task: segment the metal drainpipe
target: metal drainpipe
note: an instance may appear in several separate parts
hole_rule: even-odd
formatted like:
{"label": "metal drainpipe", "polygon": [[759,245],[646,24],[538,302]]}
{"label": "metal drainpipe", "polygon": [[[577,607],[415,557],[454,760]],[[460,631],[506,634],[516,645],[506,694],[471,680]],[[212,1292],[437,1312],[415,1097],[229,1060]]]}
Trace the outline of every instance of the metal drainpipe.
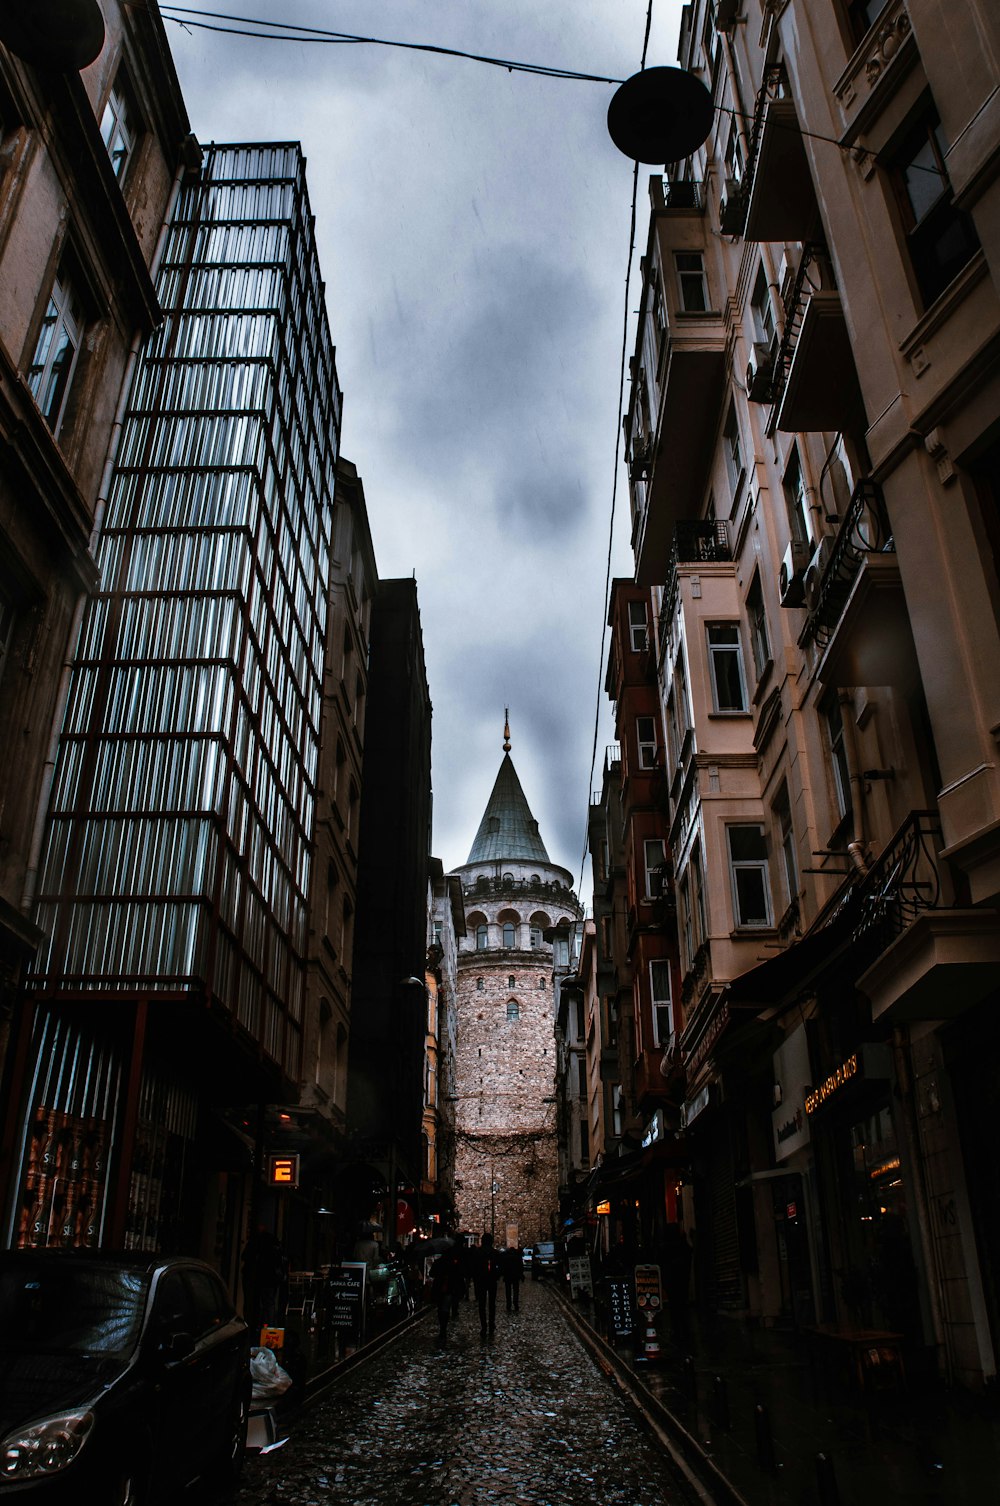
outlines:
{"label": "metal drainpipe", "polygon": [[892,1050],[896,1079],[902,1107],[903,1132],[908,1160],[913,1172],[912,1189],[924,1267],[927,1274],[926,1288],[939,1372],[948,1384],[952,1380],[950,1355],[946,1344],[938,1268],[928,1209],[928,1201],[921,1155],[910,1059],[909,1034],[907,1027],[895,1026],[892,1033]]}
{"label": "metal drainpipe", "polygon": [[[34,906],[43,840],[57,753],[84,611],[90,598],[85,591],[77,599],[67,640],[67,654],[61,669],[51,728],[21,900],[21,912],[30,916]],[[107,455],[96,502],[93,526],[88,548],[93,555],[105,512],[112,471],[118,454],[125,409],[139,351],[144,339],[142,332],[137,330],[130,346],[110,434]],[[176,171],[150,267],[150,274],[155,283],[177,199],[188,168],[183,162]]]}

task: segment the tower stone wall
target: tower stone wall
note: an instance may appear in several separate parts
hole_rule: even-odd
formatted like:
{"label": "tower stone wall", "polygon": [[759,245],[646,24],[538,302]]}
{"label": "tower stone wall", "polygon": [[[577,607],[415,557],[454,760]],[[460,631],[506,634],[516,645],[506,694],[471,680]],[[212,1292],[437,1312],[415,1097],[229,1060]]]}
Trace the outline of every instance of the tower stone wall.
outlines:
{"label": "tower stone wall", "polygon": [[550,863],[511,763],[506,756],[467,864],[457,870],[463,886],[467,931],[458,955],[457,1000],[458,1025],[455,1082],[455,1200],[460,1222],[467,1230],[492,1232],[498,1246],[515,1241],[522,1246],[553,1237],[558,1210],[558,1189],[554,967],[557,951],[582,913],[568,871]]}

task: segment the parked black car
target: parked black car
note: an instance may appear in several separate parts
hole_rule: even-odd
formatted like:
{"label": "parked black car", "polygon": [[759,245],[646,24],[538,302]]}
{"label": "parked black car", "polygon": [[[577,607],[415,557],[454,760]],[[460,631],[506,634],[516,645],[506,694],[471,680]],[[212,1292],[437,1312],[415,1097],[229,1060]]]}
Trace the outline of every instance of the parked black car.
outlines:
{"label": "parked black car", "polygon": [[196,1477],[211,1475],[228,1484],[236,1481],[243,1461],[250,1399],[249,1332],[216,1272],[197,1260],[139,1255],[44,1250],[0,1253],[0,1506],[71,1502],[91,1506],[146,1506],[172,1500]]}

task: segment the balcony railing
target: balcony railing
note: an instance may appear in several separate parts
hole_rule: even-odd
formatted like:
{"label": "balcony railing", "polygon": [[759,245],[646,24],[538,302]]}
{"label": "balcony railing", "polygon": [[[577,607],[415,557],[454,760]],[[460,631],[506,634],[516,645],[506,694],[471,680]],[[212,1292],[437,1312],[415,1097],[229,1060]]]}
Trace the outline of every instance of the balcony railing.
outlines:
{"label": "balcony railing", "polygon": [[704,182],[689,180],[675,180],[664,177],[662,181],[663,209],[670,210],[694,210],[702,213],[706,206],[706,195]]}
{"label": "balcony railing", "polygon": [[727,185],[722,229],[725,234],[741,235],[745,226],[753,177],[759,151],[767,104],[774,99],[788,97],[787,77],[783,65],[777,64],[765,69],[755,101],[748,146],[748,158],[741,178]]}
{"label": "balcony railing", "polygon": [[940,819],[936,812],[923,810],[912,812],[861,882],[857,891],[861,912],[853,934],[855,940],[881,953],[923,912],[944,907],[945,887],[938,854],[943,841]]}
{"label": "balcony railing", "polygon": [[676,603],[678,587],[678,568],[683,565],[728,562],[732,560],[727,523],[723,520],[685,520],[677,524],[675,528],[659,622],[661,645],[665,640]]}
{"label": "balcony railing", "polygon": [[807,242],[803,248],[800,263],[784,304],[784,327],[775,362],[771,399],[773,406],[768,431],[773,434],[779,409],[809,301],[814,292],[836,290],[836,283],[826,247],[820,242]]}
{"label": "balcony railing", "polygon": [[866,555],[872,553],[893,553],[895,548],[892,532],[881,489],[875,481],[864,477],[856,487],[841,527],[834,541],[830,558],[813,599],[803,636],[806,641],[815,641],[822,647],[826,647],[834,633]]}

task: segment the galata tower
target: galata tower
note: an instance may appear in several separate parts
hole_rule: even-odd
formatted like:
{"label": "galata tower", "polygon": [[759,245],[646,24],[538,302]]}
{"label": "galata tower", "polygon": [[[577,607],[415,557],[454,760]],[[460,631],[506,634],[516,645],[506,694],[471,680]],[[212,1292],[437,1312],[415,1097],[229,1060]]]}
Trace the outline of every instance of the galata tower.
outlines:
{"label": "galata tower", "polygon": [[466,864],[457,869],[465,895],[467,933],[458,953],[455,1133],[455,1202],[463,1229],[492,1232],[497,1245],[527,1245],[553,1237],[558,1209],[558,1176],[553,974],[568,967],[570,938],[582,911],[572,887],[572,874],[550,861],[511,759],[509,723],[504,726],[504,756]]}

